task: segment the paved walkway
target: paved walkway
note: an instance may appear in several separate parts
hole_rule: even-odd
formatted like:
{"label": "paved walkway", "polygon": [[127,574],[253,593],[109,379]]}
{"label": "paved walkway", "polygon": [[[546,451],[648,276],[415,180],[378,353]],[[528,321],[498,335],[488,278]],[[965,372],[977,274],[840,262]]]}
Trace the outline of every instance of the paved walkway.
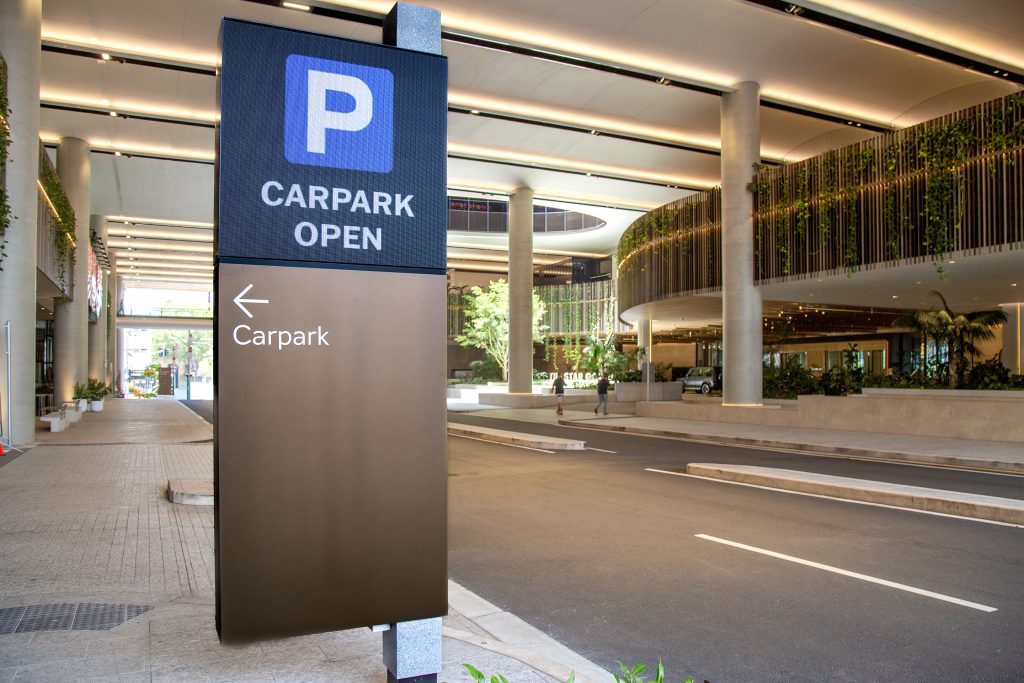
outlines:
{"label": "paved walkway", "polygon": [[[108,400],[106,412],[86,415],[65,433],[39,433],[39,445],[0,468],[0,681],[343,681],[349,683],[383,683],[387,677],[381,661],[381,636],[362,629],[225,647],[217,640],[214,623],[213,508],[173,505],[166,500],[166,482],[172,478],[212,478],[212,431],[209,424],[173,400]],[[453,683],[471,680],[460,665],[467,661],[488,674],[501,673],[515,683],[550,683],[564,680],[574,668],[578,680],[609,681],[612,677],[519,619],[452,583],[450,587],[450,614],[444,620],[444,680]]]}
{"label": "paved walkway", "polygon": [[608,416],[594,416],[592,406],[585,406],[575,410],[567,409],[564,416],[558,417],[553,409],[492,409],[480,412],[480,416],[510,420],[562,425],[714,442],[912,462],[1024,472],[1024,443],[924,437],[907,435],[753,425],[736,423],[641,417],[613,413]]}

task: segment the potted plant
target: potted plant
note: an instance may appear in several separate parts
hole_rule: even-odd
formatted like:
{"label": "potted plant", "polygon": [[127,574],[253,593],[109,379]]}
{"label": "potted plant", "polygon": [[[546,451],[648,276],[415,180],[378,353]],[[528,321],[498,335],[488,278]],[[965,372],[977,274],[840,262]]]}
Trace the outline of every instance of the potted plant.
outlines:
{"label": "potted plant", "polygon": [[104,408],[104,397],[109,391],[108,385],[96,378],[89,378],[87,386],[87,393],[89,394],[90,408],[93,412],[102,412]]}
{"label": "potted plant", "polygon": [[89,408],[89,401],[91,397],[87,383],[75,383],[73,386],[73,394],[72,399],[77,405],[77,409],[79,413],[87,412]]}

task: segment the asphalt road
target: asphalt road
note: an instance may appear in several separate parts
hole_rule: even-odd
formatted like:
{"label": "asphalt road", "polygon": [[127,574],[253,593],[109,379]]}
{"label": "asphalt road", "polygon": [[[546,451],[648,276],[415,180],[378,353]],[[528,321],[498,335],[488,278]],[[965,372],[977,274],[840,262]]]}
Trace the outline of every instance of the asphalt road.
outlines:
{"label": "asphalt road", "polygon": [[[529,432],[584,438],[600,451],[545,453],[455,437],[449,438],[450,574],[454,579],[610,670],[615,659],[653,663],[662,657],[673,681],[692,674],[697,681],[1021,681],[1024,673],[1024,529],[732,485],[646,471],[650,468],[680,471],[691,461],[761,464],[1019,498],[1024,498],[1024,478],[881,464],[523,423],[451,414],[451,420]],[[870,582],[866,577],[897,583],[899,587]],[[805,561],[768,556],[763,550]],[[820,565],[864,576],[835,573]]]}

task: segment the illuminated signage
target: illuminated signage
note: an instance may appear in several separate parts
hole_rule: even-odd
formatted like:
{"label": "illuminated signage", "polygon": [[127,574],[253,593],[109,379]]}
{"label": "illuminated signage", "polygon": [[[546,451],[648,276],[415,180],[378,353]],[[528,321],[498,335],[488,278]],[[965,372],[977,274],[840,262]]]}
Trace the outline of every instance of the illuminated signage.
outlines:
{"label": "illuminated signage", "polygon": [[218,145],[218,256],[222,258],[298,261],[436,272],[446,268],[447,203],[445,195],[436,191],[438,182],[444,183],[446,156],[446,60],[440,56],[225,19],[221,38],[225,56],[221,69],[221,120]]}
{"label": "illuminated signage", "polygon": [[447,205],[446,196],[447,59],[438,55],[226,19],[222,24],[215,234],[215,535],[217,627],[222,641],[237,642],[441,617],[447,610],[447,523],[444,400]]}

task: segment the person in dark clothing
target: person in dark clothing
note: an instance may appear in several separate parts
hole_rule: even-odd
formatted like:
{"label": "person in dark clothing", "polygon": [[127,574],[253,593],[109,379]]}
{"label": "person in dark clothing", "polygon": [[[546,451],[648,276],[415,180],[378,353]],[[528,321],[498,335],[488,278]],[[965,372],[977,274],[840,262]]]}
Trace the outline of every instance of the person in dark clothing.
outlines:
{"label": "person in dark clothing", "polygon": [[597,385],[598,405],[594,410],[596,415],[603,406],[603,414],[608,415],[608,402],[609,380],[606,373],[601,375],[601,377]]}
{"label": "person in dark clothing", "polygon": [[563,403],[565,387],[565,382],[562,377],[562,373],[558,371],[552,387],[552,392],[557,396],[557,415],[563,415]]}

